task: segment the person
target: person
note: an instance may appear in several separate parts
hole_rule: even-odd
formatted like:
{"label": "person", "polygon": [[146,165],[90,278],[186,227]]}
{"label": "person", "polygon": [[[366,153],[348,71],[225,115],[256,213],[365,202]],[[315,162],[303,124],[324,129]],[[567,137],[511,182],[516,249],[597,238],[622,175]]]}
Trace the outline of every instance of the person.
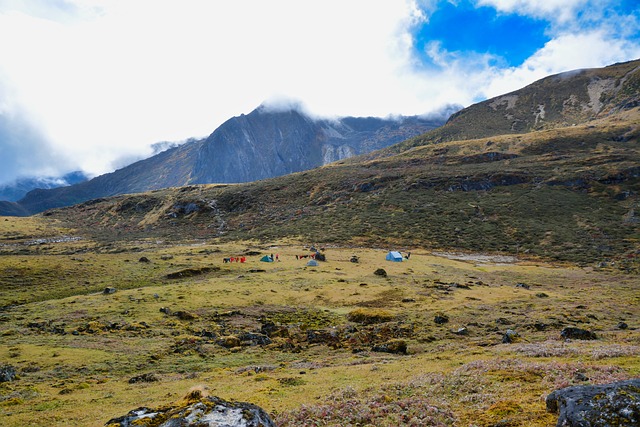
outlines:
{"label": "person", "polygon": [[275,260],[274,259],[274,257],[273,252],[270,256],[271,261]]}
{"label": "person", "polygon": [[279,262],[279,254],[276,254],[275,258],[277,262],[278,260]]}

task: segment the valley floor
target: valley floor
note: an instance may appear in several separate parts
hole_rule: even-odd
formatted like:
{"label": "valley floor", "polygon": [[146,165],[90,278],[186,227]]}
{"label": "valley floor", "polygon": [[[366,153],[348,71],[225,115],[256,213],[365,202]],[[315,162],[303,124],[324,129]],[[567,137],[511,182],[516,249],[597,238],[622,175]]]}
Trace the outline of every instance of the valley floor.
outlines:
{"label": "valley floor", "polygon": [[[640,376],[640,299],[637,276],[602,270],[472,254],[433,253],[425,248],[321,248],[327,260],[309,267],[310,244],[288,241],[275,244],[139,241],[106,246],[77,239],[35,242],[26,238],[30,233],[0,236],[0,366],[15,377],[0,383],[0,425],[9,426],[47,425],[52,426],[97,426],[140,406],[155,407],[180,400],[192,387],[203,387],[209,394],[257,404],[269,412],[279,426],[346,425],[555,426],[556,415],[545,412],[544,396],[558,388],[574,384],[595,384]],[[584,340],[560,336],[567,326],[594,332],[596,339]],[[412,255],[401,263],[384,260],[389,249]],[[272,253],[279,261],[267,263],[259,260]],[[245,262],[223,262],[229,257],[245,257]]]}

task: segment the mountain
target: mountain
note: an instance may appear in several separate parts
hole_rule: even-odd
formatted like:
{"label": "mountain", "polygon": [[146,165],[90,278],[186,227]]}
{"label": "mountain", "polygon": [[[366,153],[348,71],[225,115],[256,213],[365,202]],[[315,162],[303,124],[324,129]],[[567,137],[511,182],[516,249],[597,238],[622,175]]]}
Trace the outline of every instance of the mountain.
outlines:
{"label": "mountain", "polygon": [[19,209],[14,206],[11,212],[0,207],[0,215],[11,215],[20,210],[35,213],[54,207],[67,206],[96,198],[192,184],[249,182],[279,176],[310,169],[349,157],[376,150],[424,133],[443,124],[445,119],[441,117],[401,117],[392,119],[347,117],[333,120],[312,118],[296,109],[284,111],[272,111],[262,106],[248,114],[233,118],[225,122],[206,139],[192,140],[116,171],[73,186],[46,190],[34,190],[18,201]]}
{"label": "mountain", "polygon": [[[299,238],[306,241],[361,245],[415,247],[510,253],[587,264],[606,263],[626,271],[640,271],[640,124],[639,89],[640,61],[594,70],[587,70],[549,78],[508,95],[517,101],[511,106],[491,100],[470,107],[453,116],[445,126],[380,151],[343,160],[308,171],[240,185],[197,185],[92,201],[71,208],[52,210],[45,214],[106,242],[116,239],[221,239],[225,240]],[[584,105],[561,114],[573,99],[589,99],[590,82],[607,82],[598,107],[585,112]],[[538,110],[541,104],[547,113],[543,122],[530,120],[531,130],[510,131],[515,119]],[[538,99],[521,104],[525,99]]]}
{"label": "mountain", "polygon": [[0,185],[0,200],[15,202],[22,198],[30,191],[37,189],[49,189],[77,184],[88,180],[88,177],[80,171],[75,171],[60,177],[36,177],[22,178],[8,184]]}

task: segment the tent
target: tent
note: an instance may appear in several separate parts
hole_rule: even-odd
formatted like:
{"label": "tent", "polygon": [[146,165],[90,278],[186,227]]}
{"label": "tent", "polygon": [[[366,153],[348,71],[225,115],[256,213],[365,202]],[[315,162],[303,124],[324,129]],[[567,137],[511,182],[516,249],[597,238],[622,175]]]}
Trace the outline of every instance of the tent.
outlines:
{"label": "tent", "polygon": [[317,261],[314,259],[310,259],[312,260],[308,261],[306,265],[309,266],[317,266],[319,265]]}
{"label": "tent", "polygon": [[273,262],[273,260],[270,256],[266,255],[264,256],[260,259],[260,261],[265,262]]}
{"label": "tent", "polygon": [[386,256],[385,260],[396,262],[402,262],[403,260],[403,258],[400,252],[396,251],[390,251]]}

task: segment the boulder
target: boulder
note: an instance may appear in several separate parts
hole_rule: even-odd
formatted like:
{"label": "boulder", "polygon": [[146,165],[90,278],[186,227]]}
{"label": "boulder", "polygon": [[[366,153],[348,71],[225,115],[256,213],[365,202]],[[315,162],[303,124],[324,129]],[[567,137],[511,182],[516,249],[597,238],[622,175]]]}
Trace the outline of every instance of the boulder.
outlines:
{"label": "boulder", "polygon": [[584,329],[572,327],[565,327],[561,332],[561,337],[567,339],[593,340],[597,339],[596,334],[590,331]]}
{"label": "boulder", "polygon": [[374,275],[380,276],[383,277],[387,277],[387,273],[386,270],[382,269],[383,268],[379,268],[374,271]]}
{"label": "boulder", "polygon": [[0,368],[0,382],[10,382],[16,379],[17,375],[15,367],[14,367],[10,365],[1,365]]}
{"label": "boulder", "polygon": [[104,426],[113,427],[151,426],[158,427],[272,427],[277,427],[264,410],[253,404],[242,402],[231,402],[215,396],[202,396],[199,391],[191,393],[183,402],[154,409],[143,407],[133,410],[121,417],[111,419]]}
{"label": "boulder", "polygon": [[547,411],[560,414],[556,427],[605,427],[609,426],[624,427],[640,426],[640,378],[601,385],[585,385],[568,387],[555,391],[548,395],[546,402]]}
{"label": "boulder", "polygon": [[448,322],[449,322],[449,318],[445,315],[436,315],[434,318],[434,322],[437,324],[444,324]]}
{"label": "boulder", "polygon": [[514,342],[518,337],[519,336],[517,332],[511,329],[507,329],[502,339],[502,343],[509,344]]}
{"label": "boulder", "polygon": [[372,351],[377,352],[382,352],[396,354],[407,354],[407,345],[405,341],[400,339],[393,339],[381,344],[372,346]]}

